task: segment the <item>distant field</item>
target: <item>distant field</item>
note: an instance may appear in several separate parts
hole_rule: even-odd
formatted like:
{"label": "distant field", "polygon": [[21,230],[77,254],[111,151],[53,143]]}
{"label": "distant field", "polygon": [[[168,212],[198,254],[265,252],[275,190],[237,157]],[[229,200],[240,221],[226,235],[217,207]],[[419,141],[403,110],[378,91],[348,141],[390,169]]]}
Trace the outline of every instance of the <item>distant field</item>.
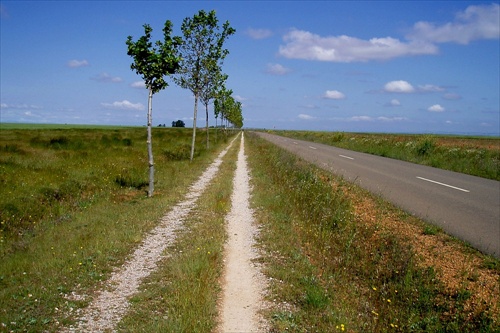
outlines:
{"label": "distant field", "polygon": [[21,129],[118,129],[140,127],[138,126],[129,126],[107,125],[90,125],[68,124],[41,124],[35,123],[31,124],[27,123],[0,123],[0,130]]}
{"label": "distant field", "polygon": [[269,131],[276,134],[288,137],[326,144],[338,147],[411,162],[495,180],[500,180],[500,137],[481,137],[433,135],[376,134],[370,133],[319,132],[310,131]]}

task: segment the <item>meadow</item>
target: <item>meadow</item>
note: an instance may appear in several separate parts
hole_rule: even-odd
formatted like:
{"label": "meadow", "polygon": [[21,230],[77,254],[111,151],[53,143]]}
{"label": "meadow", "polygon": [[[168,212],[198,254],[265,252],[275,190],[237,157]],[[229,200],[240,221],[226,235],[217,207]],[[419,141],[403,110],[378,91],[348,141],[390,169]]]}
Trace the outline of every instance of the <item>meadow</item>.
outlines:
{"label": "meadow", "polygon": [[495,180],[500,180],[500,137],[478,137],[443,135],[427,135],[356,133],[331,132],[295,131],[272,131],[273,133],[293,138],[325,144],[347,149],[406,161]]}
{"label": "meadow", "polygon": [[39,331],[62,324],[79,307],[87,303],[67,296],[77,287],[88,292],[108,276],[112,269],[122,262],[147,231],[153,228],[171,205],[179,200],[190,185],[211,162],[212,152],[228,142],[226,132],[218,131],[219,142],[207,151],[205,131],[198,131],[195,161],[190,163],[189,158],[192,130],[179,128],[153,128],[153,147],[155,159],[155,195],[151,200],[146,199],[148,176],[146,129],[139,127],[126,128],[53,126],[38,128],[14,126],[8,130],[3,124],[0,133],[0,271],[0,321],[3,331]]}
{"label": "meadow", "polygon": [[[484,255],[357,187],[310,165],[250,133],[245,132],[245,148],[252,177],[253,198],[251,204],[260,227],[258,242],[261,254],[259,261],[269,282],[265,314],[271,332],[495,332],[500,329],[500,265],[498,260]],[[206,150],[204,131],[197,132],[197,157],[189,163],[191,129],[153,128],[153,138],[156,172],[155,196],[147,199],[147,157],[145,128],[1,128],[0,135],[0,293],[0,331],[26,332],[55,331],[74,322],[79,309],[88,305],[93,294],[159,221],[166,211],[183,198],[189,186],[227,144],[232,134],[217,133],[219,141]],[[116,328],[121,332],[211,332],[217,325],[217,303],[220,296],[225,234],[224,219],[230,208],[230,199],[238,145],[233,145],[224,159],[217,179],[200,199],[197,207],[188,217],[157,271],[147,278],[138,294],[132,297],[130,310]]]}

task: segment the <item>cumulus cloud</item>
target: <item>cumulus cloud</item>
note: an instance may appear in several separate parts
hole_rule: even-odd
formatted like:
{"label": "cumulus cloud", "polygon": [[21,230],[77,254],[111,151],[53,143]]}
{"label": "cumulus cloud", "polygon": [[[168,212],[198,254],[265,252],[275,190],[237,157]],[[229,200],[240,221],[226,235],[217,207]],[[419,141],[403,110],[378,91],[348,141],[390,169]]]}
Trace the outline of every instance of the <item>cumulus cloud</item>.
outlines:
{"label": "cumulus cloud", "polygon": [[272,31],[268,29],[256,29],[250,28],[245,31],[245,34],[249,36],[250,38],[258,40],[268,38],[272,36]]}
{"label": "cumulus cloud", "polygon": [[442,43],[451,42],[465,45],[475,40],[486,39],[498,39],[500,36],[500,4],[492,4],[490,5],[472,5],[466,8],[465,11],[457,13],[454,21],[442,25],[438,25],[428,22],[418,22],[414,25],[413,30],[407,37],[413,40],[422,40],[434,43]]}
{"label": "cumulus cloud", "polygon": [[409,83],[407,81],[401,80],[397,80],[395,81],[391,81],[387,83],[384,85],[384,89],[386,92],[397,93],[411,93],[415,92],[415,88]]}
{"label": "cumulus cloud", "polygon": [[445,111],[444,107],[440,106],[442,105],[436,104],[431,106],[427,109],[427,110],[431,112],[443,112]]}
{"label": "cumulus cloud", "polygon": [[96,82],[111,83],[118,83],[123,81],[124,80],[120,77],[114,77],[105,72],[103,72],[98,75],[91,78],[93,80],[98,81]]}
{"label": "cumulus cloud", "polygon": [[324,95],[323,97],[327,99],[334,99],[336,100],[345,99],[346,95],[341,92],[336,90],[327,90]]}
{"label": "cumulus cloud", "polygon": [[136,81],[130,84],[130,86],[134,88],[141,89],[146,89],[146,86],[144,81]]}
{"label": "cumulus cloud", "polygon": [[266,73],[274,75],[280,75],[278,76],[289,74],[287,73],[291,72],[291,69],[285,67],[279,64],[268,64],[266,69]]}
{"label": "cumulus cloud", "polygon": [[305,120],[310,120],[315,119],[315,117],[305,114],[300,114],[299,113],[298,118]]}
{"label": "cumulus cloud", "polygon": [[452,42],[462,44],[467,44],[474,40],[487,39],[498,39],[500,35],[500,4],[469,6],[464,11],[457,14],[454,21],[439,25],[433,23],[421,21],[416,23],[410,33],[402,40],[390,36],[362,39],[346,35],[332,36],[321,36],[308,31],[293,29],[283,36],[284,45],[279,46],[279,54],[286,58],[347,63],[352,62],[382,61],[400,57],[422,55],[433,55],[438,53],[438,43]]}
{"label": "cumulus cloud", "polygon": [[116,101],[112,103],[101,103],[102,106],[109,109],[124,110],[136,110],[141,111],[145,109],[144,105],[140,103],[131,103],[131,102],[127,100],[122,100],[124,101]]}
{"label": "cumulus cloud", "polygon": [[294,29],[287,33],[283,38],[285,45],[281,45],[279,49],[279,54],[287,58],[324,61],[339,62],[364,62],[374,60],[386,60],[403,56],[425,54],[437,54],[437,47],[431,44],[419,41],[403,42],[392,37],[374,38],[367,40],[360,39],[344,35],[323,37],[307,31],[299,30]]}
{"label": "cumulus cloud", "polygon": [[84,59],[85,60],[78,60],[74,59],[67,62],[67,66],[71,68],[76,68],[89,66],[89,62],[88,61]]}

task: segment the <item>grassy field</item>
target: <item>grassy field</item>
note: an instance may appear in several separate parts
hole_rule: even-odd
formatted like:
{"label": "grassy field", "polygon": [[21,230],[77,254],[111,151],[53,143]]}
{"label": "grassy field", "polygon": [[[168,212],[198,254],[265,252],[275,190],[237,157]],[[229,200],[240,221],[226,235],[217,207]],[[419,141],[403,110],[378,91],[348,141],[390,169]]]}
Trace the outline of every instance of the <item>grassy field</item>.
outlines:
{"label": "grassy field", "polygon": [[475,137],[453,136],[423,135],[381,134],[370,134],[335,132],[289,131],[271,131],[273,133],[293,138],[316,142],[336,146],[342,148],[393,158],[458,172],[491,179],[500,180],[500,137]]}
{"label": "grassy field", "polygon": [[[181,198],[191,183],[201,174],[213,157],[213,150],[206,152],[204,131],[199,131],[195,162],[189,163],[191,129],[153,129],[153,142],[156,170],[156,190],[154,199],[146,200],[147,168],[146,133],[145,128],[52,128],[48,129],[1,129],[0,134],[0,280],[0,319],[1,331],[43,331],[68,322],[76,309],[85,305],[85,301],[71,299],[68,295],[76,289],[88,294],[121,263],[148,230],[152,229],[170,206]],[[228,141],[219,134],[220,141],[214,150]]]}
{"label": "grassy field", "polygon": [[[246,132],[246,152],[253,179],[253,205],[256,220],[260,225],[259,246],[262,250],[261,262],[269,282],[269,307],[263,310],[273,332],[497,332],[500,328],[500,264],[496,259],[483,255],[356,187],[309,165]],[[189,164],[190,129],[153,128],[156,175],[155,197],[146,199],[147,165],[145,128],[75,128],[9,129],[0,130],[0,204],[0,331],[27,332],[53,331],[74,321],[78,309],[88,304],[94,291],[127,256],[167,211],[185,195],[187,188],[227,144],[229,138],[219,136],[221,142],[206,151],[204,131],[198,132],[197,157]],[[216,181],[200,199],[197,208],[186,218],[185,225],[157,271],[147,278],[139,293],[132,298],[130,311],[118,326],[119,332],[210,332],[216,325],[225,235],[224,218],[230,208],[230,198],[238,144],[234,145],[225,157]],[[73,297],[74,291],[86,298]]]}

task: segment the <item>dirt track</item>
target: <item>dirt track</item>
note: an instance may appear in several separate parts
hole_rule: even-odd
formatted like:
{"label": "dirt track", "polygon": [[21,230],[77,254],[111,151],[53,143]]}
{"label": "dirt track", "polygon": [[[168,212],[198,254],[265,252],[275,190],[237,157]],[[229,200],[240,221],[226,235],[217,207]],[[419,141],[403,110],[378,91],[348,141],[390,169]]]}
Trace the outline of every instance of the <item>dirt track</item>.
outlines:
{"label": "dirt track", "polygon": [[[142,280],[156,270],[158,262],[165,257],[165,249],[175,241],[177,232],[183,228],[183,220],[196,206],[196,202],[216,175],[223,158],[238,136],[228,145],[190,188],[184,200],[163,217],[159,225],[148,235],[126,263],[117,269],[97,294],[88,307],[79,311],[77,325],[62,329],[62,332],[94,332],[113,331],[117,324],[126,313],[129,306],[128,298],[137,293]],[[226,267],[222,289],[224,293],[220,307],[220,332],[256,332],[262,330],[263,324],[258,314],[262,304],[261,297],[264,287],[258,271],[251,261],[256,255],[253,246],[253,238],[256,230],[252,223],[252,215],[248,201],[250,195],[249,178],[244,151],[244,138],[242,133],[236,173],[233,182],[232,208],[226,219],[229,238],[225,253]],[[86,296],[73,294],[72,297],[79,299],[86,298]]]}

